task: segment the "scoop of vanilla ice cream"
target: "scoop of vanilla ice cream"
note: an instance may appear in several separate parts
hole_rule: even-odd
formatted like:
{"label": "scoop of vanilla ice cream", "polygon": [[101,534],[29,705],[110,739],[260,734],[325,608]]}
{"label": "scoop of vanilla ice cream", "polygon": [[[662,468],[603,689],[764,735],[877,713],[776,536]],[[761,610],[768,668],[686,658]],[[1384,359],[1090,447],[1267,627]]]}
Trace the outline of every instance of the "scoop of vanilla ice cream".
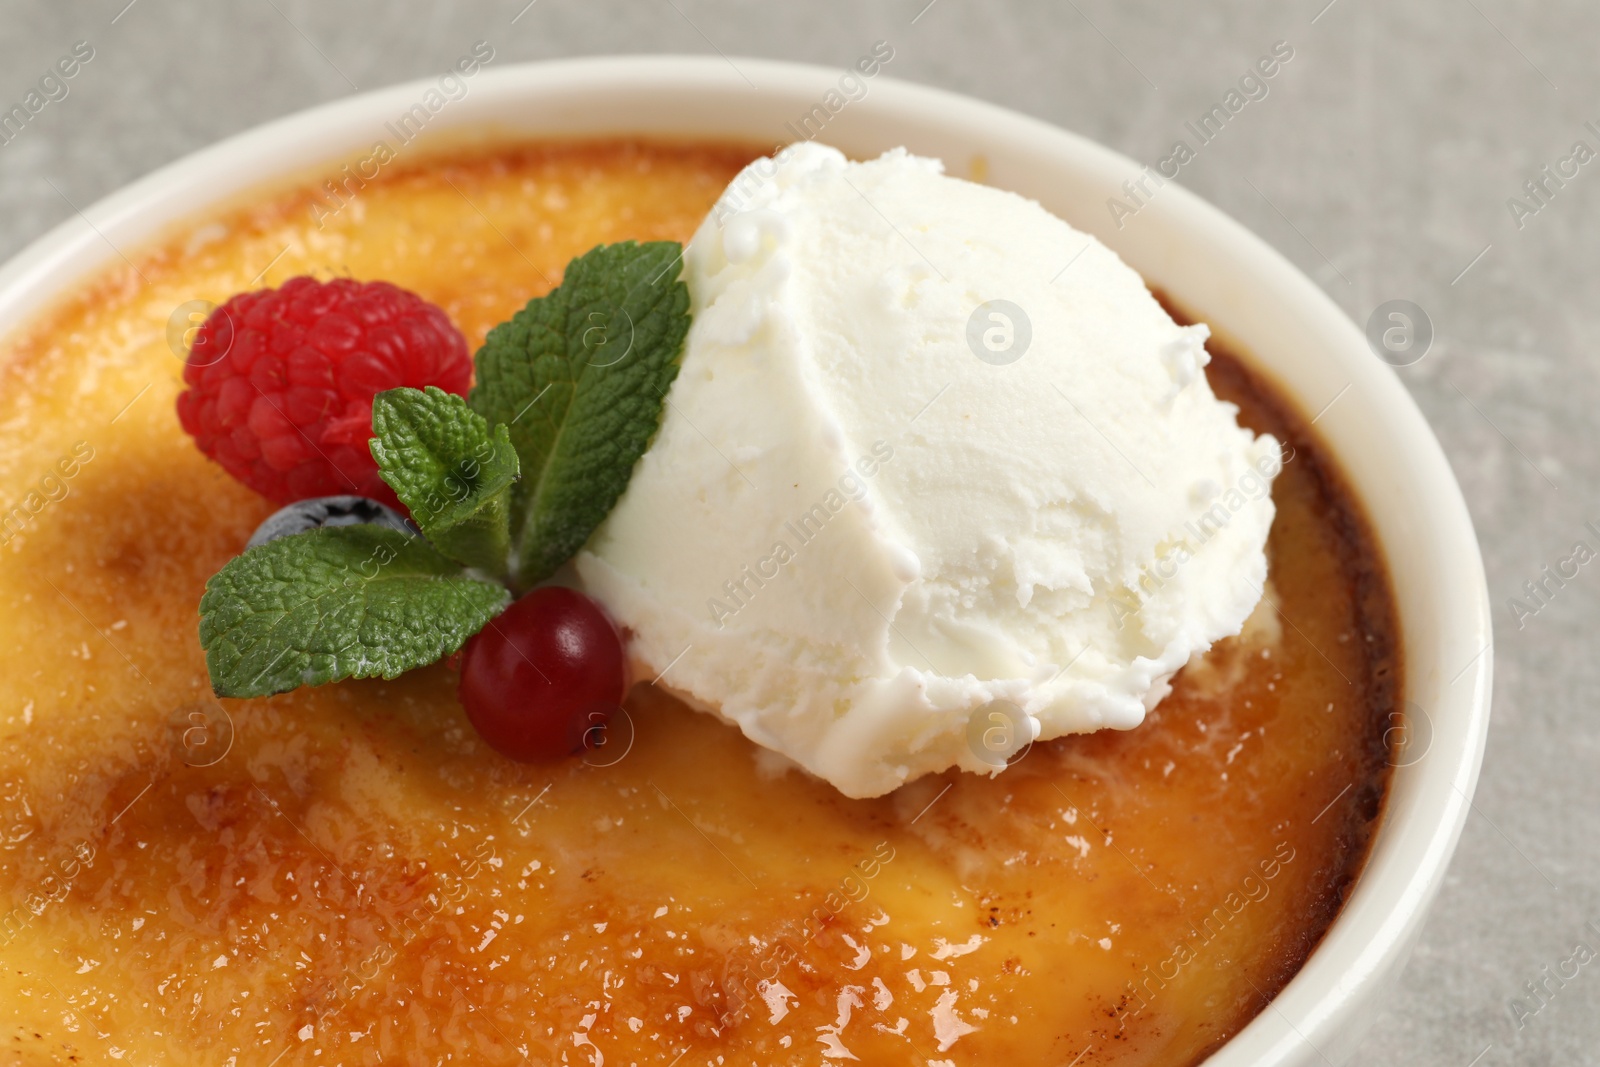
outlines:
{"label": "scoop of vanilla ice cream", "polygon": [[1207,328],[1174,324],[1133,271],[1104,246],[1020,196],[944,176],[941,163],[896,150],[865,164],[813,143],[752,164],[731,186],[685,252],[693,319],[662,425],[618,505],[575,562],[579,580],[629,632],[637,670],[856,797],[880,795],[921,774],[954,766],[989,774],[1004,766],[986,739],[997,710],[1037,738],[1138,725],[1189,657],[1238,630],[1262,594],[1278,445],[1241,428],[1203,376]]}

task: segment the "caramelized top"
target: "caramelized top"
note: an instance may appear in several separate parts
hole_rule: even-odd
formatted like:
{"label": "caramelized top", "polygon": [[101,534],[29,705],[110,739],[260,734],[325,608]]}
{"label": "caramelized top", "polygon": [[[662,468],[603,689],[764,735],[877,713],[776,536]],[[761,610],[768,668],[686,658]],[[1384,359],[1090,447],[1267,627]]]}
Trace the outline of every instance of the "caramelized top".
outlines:
{"label": "caramelized top", "polygon": [[448,666],[242,703],[210,699],[195,625],[202,586],[272,509],[206,461],[182,435],[172,411],[182,367],[166,336],[174,308],[304,273],[390,279],[444,306],[474,344],[593,244],[628,238],[686,240],[749,149],[621,144],[527,146],[445,163],[399,160],[361,187],[293,193],[200,226],[94,282],[27,335],[0,341],[0,649],[0,1050],[4,1061],[245,1064],[512,1063],[1194,1063],[1260,1011],[1316,945],[1359,867],[1387,784],[1385,727],[1397,701],[1398,651],[1388,588],[1363,524],[1320,447],[1237,361],[1218,353],[1210,381],[1251,426],[1292,442],[1296,453],[1276,483],[1268,597],[1245,631],[1185,670],[1141,728],[1039,744],[996,779],[953,774],[924,779],[880,800],[851,801],[643,684],[603,749],[557,766],[516,766],[488,751],[464,721]]}

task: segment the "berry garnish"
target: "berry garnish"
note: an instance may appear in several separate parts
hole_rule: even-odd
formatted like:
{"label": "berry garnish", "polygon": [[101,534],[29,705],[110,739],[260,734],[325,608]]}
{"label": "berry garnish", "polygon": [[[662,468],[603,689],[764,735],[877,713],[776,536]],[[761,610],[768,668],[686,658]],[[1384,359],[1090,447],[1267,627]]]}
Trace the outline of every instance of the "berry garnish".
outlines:
{"label": "berry garnish", "polygon": [[178,418],[200,449],[236,478],[276,503],[336,494],[357,494],[397,507],[399,502],[368,450],[373,396],[389,388],[434,386],[464,396],[471,382],[472,365],[465,339],[441,309],[390,283],[298,277],[279,288],[239,294],[214,310],[197,332],[184,369],[188,389],[177,400]]}
{"label": "berry garnish", "polygon": [[489,746],[509,758],[523,762],[556,760],[596,745],[611,714],[623,697],[625,681],[622,645],[614,626],[595,602],[573,589],[552,586],[539,588],[521,597],[467,642],[461,666],[459,696],[470,722]]}
{"label": "berry garnish", "polygon": [[[375,372],[361,377],[360,410],[296,423],[288,433],[355,434],[384,491],[362,488],[357,503],[314,500],[263,526],[261,539],[211,577],[200,605],[200,636],[213,689],[219,697],[260,697],[349,678],[388,678],[463,652],[459,693],[471,720],[494,749],[519,759],[555,759],[602,743],[605,723],[625,693],[621,639],[598,605],[573,590],[538,587],[579,550],[615,505],[658,427],[690,322],[680,246],[670,241],[599,247],[567,264],[562,284],[490,332],[478,358],[471,399],[458,395],[469,375],[464,369],[438,380],[445,361],[427,365],[435,384],[382,389]],[[359,318],[356,294],[380,288],[296,280],[277,292],[235,298],[203,326],[185,373],[192,386],[178,404],[185,425],[224,460],[241,437],[261,450],[245,467],[252,479],[265,461],[270,419],[257,428],[256,385],[289,406],[319,390],[346,398],[341,370],[311,346],[333,317],[348,324],[343,368],[416,371],[404,345],[361,347],[400,328]],[[303,495],[327,496],[332,465],[294,453],[295,465],[279,480],[323,481]],[[411,523],[398,525],[372,505],[398,498]],[[274,346],[290,335],[309,341],[283,358]],[[429,311],[407,328],[412,339],[428,332]],[[392,301],[421,301],[384,286]],[[273,450],[293,445],[279,432]]]}

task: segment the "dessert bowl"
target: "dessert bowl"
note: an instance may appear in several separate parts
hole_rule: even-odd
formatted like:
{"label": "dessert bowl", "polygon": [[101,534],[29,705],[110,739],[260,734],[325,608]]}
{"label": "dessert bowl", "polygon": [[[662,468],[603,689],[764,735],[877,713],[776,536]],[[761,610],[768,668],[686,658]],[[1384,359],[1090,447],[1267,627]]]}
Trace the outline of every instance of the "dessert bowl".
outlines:
{"label": "dessert bowl", "polygon": [[[821,138],[858,158],[901,146],[1028,197],[1103,241],[1185,313],[1206,322],[1318,427],[1366,515],[1389,569],[1405,652],[1406,718],[1394,721],[1394,770],[1384,813],[1364,869],[1333,924],[1299,972],[1258,1016],[1207,1061],[1219,1065],[1334,1063],[1348,1057],[1407,957],[1465,820],[1487,730],[1491,655],[1487,594],[1470,518],[1440,448],[1392,370],[1373,355],[1360,332],[1314,284],[1250,233],[1180,187],[1163,188],[1120,224],[1106,206],[1142,168],[1122,156],[1045,124],[952,94],[875,77],[864,96],[836,107],[840,71],[752,60],[631,58],[571,61],[482,71],[462,96],[429,113],[417,152],[441,151],[456,143],[505,139],[628,136],[744,141],[775,146],[794,140],[797,117],[826,115]],[[233,138],[143,179],[58,228],[0,269],[0,334],[10,334],[94,271],[157,239],[185,220],[213,213],[273,185],[303,182],[357,159],[433,87],[420,81],[328,105]]]}

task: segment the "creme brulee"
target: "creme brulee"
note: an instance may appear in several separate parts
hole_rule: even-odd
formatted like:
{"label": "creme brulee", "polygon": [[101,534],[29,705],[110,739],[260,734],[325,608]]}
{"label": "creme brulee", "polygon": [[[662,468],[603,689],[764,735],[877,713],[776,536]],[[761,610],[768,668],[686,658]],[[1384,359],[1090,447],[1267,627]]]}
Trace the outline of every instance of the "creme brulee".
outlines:
{"label": "creme brulee", "polygon": [[1276,483],[1268,597],[1241,634],[1189,666],[1141,727],[1038,744],[1002,776],[934,775],[877,800],[856,801],[781,765],[731,729],[640,684],[604,748],[556,766],[515,765],[488,751],[465,722],[449,665],[219,707],[210,697],[195,612],[204,584],[273,508],[201,456],[176,422],[185,306],[306,274],[390,280],[444,307],[474,344],[596,243],[686,238],[753,149],[612,143],[526,146],[391,169],[336,205],[314,185],[205,221],[87,282],[76,297],[0,345],[0,650],[0,1042],[9,1062],[177,1064],[579,1063],[1192,1064],[1239,1031],[1294,974],[1332,920],[1363,859],[1387,786],[1385,726],[1398,698],[1399,652],[1388,584],[1363,521],[1310,431],[1237,361],[1219,352],[1207,373],[1249,426],[1295,447]]}

